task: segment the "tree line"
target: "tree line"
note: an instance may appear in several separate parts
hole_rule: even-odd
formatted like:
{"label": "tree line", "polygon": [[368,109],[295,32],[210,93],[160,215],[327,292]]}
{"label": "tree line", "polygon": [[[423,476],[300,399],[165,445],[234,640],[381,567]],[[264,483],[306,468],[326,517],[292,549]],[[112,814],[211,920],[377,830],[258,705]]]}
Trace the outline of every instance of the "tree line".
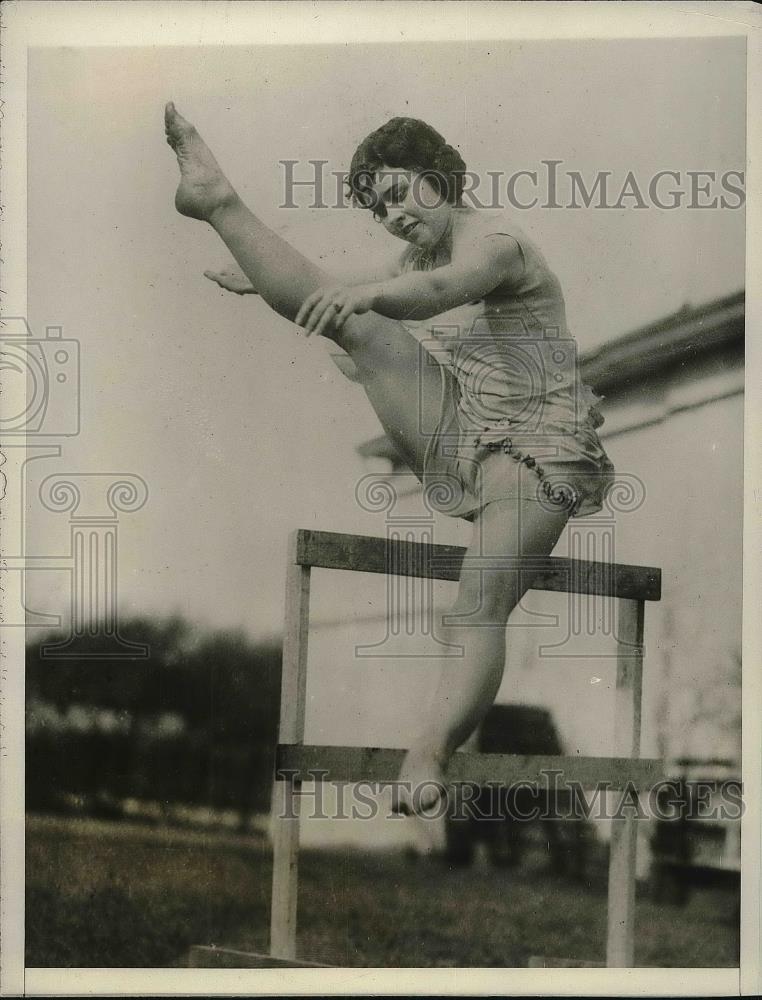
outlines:
{"label": "tree line", "polygon": [[161,620],[137,616],[119,625],[122,638],[149,646],[147,658],[101,659],[97,655],[98,636],[80,636],[66,646],[66,659],[44,654],[46,648],[67,638],[57,631],[33,634],[26,647],[27,749],[26,780],[27,808],[56,809],[76,801],[85,811],[116,810],[128,798],[168,805],[180,803],[238,810],[242,816],[268,811],[280,694],[281,642],[254,643],[240,631],[199,631],[179,616]]}

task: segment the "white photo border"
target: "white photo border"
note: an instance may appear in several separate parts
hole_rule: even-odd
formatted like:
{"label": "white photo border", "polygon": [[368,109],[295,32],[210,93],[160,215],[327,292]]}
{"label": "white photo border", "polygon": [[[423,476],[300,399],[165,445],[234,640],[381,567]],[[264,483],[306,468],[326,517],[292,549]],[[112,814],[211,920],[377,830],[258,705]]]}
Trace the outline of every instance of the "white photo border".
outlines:
{"label": "white photo border", "polygon": [[[761,829],[759,792],[762,785],[759,664],[762,660],[760,553],[762,546],[762,436],[755,432],[762,424],[761,378],[762,342],[753,334],[762,328],[762,222],[760,172],[762,161],[762,38],[760,8],[752,3],[601,3],[381,2],[301,2],[161,0],[157,2],[53,0],[21,0],[2,5],[2,93],[4,108],[0,157],[3,177],[2,282],[5,315],[26,316],[26,72],[28,48],[46,46],[196,46],[201,37],[207,46],[400,41],[400,25],[406,42],[508,39],[641,38],[746,36],[747,42],[747,321],[745,418],[743,760],[746,812],[743,820],[741,969],[530,970],[526,969],[340,969],[322,970],[24,969],[24,814],[23,805],[24,699],[24,629],[0,629],[2,668],[0,809],[2,816],[0,995],[96,995],[355,994],[644,995],[752,995],[762,992],[760,914]],[[4,581],[0,599],[11,601],[13,580]],[[6,459],[3,472],[12,477],[12,463]],[[14,529],[3,512],[3,530]]]}

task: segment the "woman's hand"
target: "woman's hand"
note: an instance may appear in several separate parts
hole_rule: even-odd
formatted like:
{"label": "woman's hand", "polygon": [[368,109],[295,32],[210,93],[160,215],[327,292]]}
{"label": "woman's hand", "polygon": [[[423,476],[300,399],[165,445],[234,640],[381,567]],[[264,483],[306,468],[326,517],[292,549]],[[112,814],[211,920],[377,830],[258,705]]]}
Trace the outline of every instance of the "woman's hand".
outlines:
{"label": "woman's hand", "polygon": [[373,309],[378,286],[374,284],[362,284],[351,286],[341,286],[318,289],[305,299],[295,319],[295,323],[304,327],[307,337],[313,333],[322,335],[330,323],[335,329],[340,329],[351,314],[361,314]]}
{"label": "woman's hand", "polygon": [[257,294],[256,290],[248,279],[242,272],[235,270],[225,270],[217,272],[208,270],[204,272],[204,276],[218,284],[222,288],[240,295],[251,294]]}

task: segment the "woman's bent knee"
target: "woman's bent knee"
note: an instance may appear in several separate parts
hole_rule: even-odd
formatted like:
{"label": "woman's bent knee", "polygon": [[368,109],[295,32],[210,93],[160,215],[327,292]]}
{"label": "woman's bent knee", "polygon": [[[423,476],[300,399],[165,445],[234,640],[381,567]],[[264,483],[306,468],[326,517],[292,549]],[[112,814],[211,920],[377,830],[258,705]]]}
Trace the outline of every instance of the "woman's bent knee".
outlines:
{"label": "woman's bent knee", "polygon": [[363,366],[371,370],[382,368],[389,370],[396,368],[407,371],[418,366],[419,345],[415,338],[397,321],[370,312],[362,315],[350,317],[341,329],[333,338],[352,358],[358,366]]}
{"label": "woman's bent knee", "polygon": [[[369,353],[377,334],[376,326],[368,316],[354,317],[348,319],[340,330],[330,337],[357,362],[355,355],[361,357]],[[380,317],[380,322],[385,322]]]}
{"label": "woman's bent knee", "polygon": [[463,624],[488,625],[502,626],[506,624],[509,616],[519,599],[518,584],[514,574],[502,572],[478,571],[469,571],[461,578],[457,598],[451,615],[447,616],[449,624],[455,624],[457,619],[461,619]]}

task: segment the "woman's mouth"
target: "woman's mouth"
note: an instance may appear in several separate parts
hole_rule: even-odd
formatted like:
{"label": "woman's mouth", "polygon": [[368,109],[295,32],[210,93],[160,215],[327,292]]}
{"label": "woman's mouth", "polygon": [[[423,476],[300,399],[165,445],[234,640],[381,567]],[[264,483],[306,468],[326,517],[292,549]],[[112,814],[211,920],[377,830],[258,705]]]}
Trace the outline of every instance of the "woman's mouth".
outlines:
{"label": "woman's mouth", "polygon": [[405,226],[402,230],[401,234],[403,238],[407,239],[416,228],[419,225],[418,221],[413,221]]}

